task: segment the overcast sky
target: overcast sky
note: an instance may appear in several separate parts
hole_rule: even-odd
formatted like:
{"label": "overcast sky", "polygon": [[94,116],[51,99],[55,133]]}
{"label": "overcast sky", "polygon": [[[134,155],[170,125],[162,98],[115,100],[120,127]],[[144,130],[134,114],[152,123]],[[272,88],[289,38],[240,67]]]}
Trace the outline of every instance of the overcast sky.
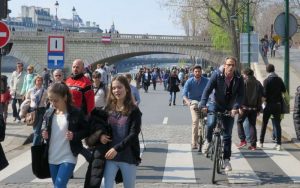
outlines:
{"label": "overcast sky", "polygon": [[[72,8],[74,6],[78,15],[85,21],[97,22],[102,30],[109,29],[113,22],[115,23],[115,27],[120,33],[141,34],[146,34],[179,35],[183,35],[184,31],[173,23],[170,17],[170,13],[166,8],[161,6],[162,0],[59,0],[58,16],[60,18],[72,18]],[[10,16],[14,17],[19,16],[21,12],[21,5],[32,6],[32,5],[50,9],[50,14],[55,15],[55,0],[12,0],[8,1],[8,5],[12,12]]]}

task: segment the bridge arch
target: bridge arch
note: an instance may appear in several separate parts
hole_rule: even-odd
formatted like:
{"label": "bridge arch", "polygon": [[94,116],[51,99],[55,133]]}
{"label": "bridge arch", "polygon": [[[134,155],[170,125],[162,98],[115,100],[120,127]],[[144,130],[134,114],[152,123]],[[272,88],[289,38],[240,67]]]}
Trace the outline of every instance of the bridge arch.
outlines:
{"label": "bridge arch", "polygon": [[172,54],[185,55],[194,56],[200,58],[202,58],[210,62],[211,64],[216,65],[222,63],[224,58],[224,54],[218,52],[212,53],[211,49],[210,51],[201,49],[203,50],[190,49],[182,47],[160,46],[138,46],[134,47],[121,47],[103,51],[100,55],[97,55],[91,58],[89,58],[85,59],[93,64],[108,62],[111,64],[113,64],[118,61],[129,58],[137,56],[155,54]]}

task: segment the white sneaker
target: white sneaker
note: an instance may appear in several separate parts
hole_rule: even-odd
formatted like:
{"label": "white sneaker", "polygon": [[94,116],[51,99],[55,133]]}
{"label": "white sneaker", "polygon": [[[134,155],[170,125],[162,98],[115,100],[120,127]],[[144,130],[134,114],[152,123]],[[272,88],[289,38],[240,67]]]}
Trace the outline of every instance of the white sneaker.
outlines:
{"label": "white sneaker", "polygon": [[17,123],[20,124],[21,122],[21,120],[17,120]]}
{"label": "white sneaker", "polygon": [[257,147],[259,148],[263,148],[263,143],[257,142]]}
{"label": "white sneaker", "polygon": [[229,161],[229,159],[225,159],[224,164],[224,166],[225,172],[232,171],[232,169],[231,165]]}
{"label": "white sneaker", "polygon": [[203,145],[202,149],[202,153],[205,154],[207,153],[210,145],[210,143],[206,140]]}
{"label": "white sneaker", "polygon": [[274,144],[276,145],[272,148],[275,149],[278,151],[281,151],[281,145],[277,144]]}

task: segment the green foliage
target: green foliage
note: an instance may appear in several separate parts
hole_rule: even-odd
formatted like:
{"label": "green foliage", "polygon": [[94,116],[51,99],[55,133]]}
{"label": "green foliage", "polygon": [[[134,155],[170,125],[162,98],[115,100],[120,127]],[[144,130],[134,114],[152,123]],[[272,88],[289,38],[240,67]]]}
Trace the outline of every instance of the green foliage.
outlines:
{"label": "green foliage", "polygon": [[218,20],[218,16],[214,14],[211,10],[209,13],[210,19],[214,21],[217,24],[210,23],[208,28],[209,32],[212,42],[213,45],[216,50],[231,50],[232,48],[232,43],[230,40],[230,35],[227,30],[223,27],[219,27],[218,25],[222,25],[220,21]]}

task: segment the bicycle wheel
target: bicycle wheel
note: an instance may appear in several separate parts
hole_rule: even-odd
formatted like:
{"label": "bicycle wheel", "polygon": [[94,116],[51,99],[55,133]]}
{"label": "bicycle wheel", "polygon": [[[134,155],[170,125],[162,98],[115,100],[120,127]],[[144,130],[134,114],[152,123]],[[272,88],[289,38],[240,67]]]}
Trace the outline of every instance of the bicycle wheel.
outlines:
{"label": "bicycle wheel", "polygon": [[220,174],[221,172],[221,170],[223,166],[223,162],[222,155],[223,157],[222,152],[223,148],[221,143],[221,139],[220,141],[220,145],[219,143],[218,151],[216,152],[218,152],[217,167],[217,173]]}
{"label": "bicycle wheel", "polygon": [[204,144],[203,133],[202,135],[203,129],[204,128],[200,125],[199,124],[198,131],[198,143],[199,145],[198,152],[202,152],[202,145]]}
{"label": "bicycle wheel", "polygon": [[219,136],[215,136],[214,140],[215,138],[214,145],[212,147],[214,148],[213,163],[212,178],[212,183],[215,184],[216,180],[215,182],[215,177],[217,169],[217,168],[219,161],[219,154],[218,150],[219,152],[220,142],[220,138]]}

